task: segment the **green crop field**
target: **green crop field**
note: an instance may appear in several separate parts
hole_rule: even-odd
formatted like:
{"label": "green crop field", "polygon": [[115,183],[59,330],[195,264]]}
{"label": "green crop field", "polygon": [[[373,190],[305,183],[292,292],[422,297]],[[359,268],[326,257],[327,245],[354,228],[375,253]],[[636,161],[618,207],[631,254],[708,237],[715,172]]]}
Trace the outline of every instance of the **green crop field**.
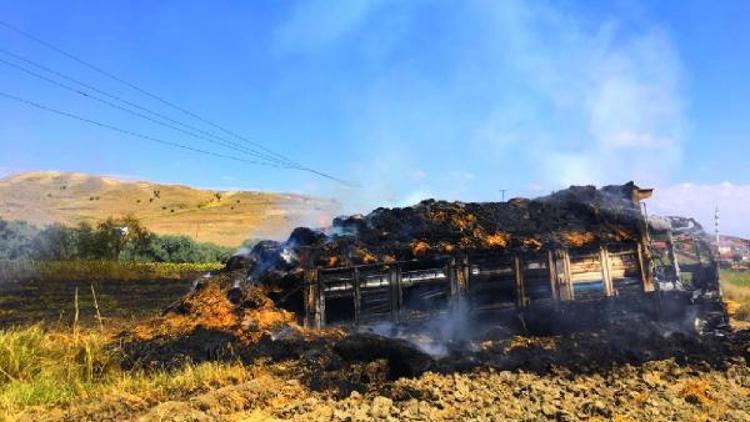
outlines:
{"label": "green crop field", "polygon": [[728,308],[734,319],[739,321],[750,322],[750,272],[740,272],[728,270],[722,270],[720,277],[722,284],[722,291],[725,299],[728,303]]}

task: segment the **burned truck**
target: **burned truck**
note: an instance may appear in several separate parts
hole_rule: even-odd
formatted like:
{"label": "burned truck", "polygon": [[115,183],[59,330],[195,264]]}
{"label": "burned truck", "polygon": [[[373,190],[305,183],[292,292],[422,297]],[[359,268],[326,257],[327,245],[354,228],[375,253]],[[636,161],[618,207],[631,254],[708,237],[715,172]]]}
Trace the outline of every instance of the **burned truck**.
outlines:
{"label": "burned truck", "polygon": [[296,228],[285,242],[262,241],[247,253],[232,258],[226,267],[243,272],[235,290],[241,291],[245,284],[261,285],[278,306],[294,311],[306,327],[321,328],[333,325],[363,326],[385,322],[396,324],[423,324],[447,314],[459,318],[471,327],[488,321],[512,331],[543,332],[576,329],[637,315],[666,320],[702,331],[724,327],[727,320],[720,293],[717,268],[710,245],[698,225],[675,218],[649,219],[642,203],[653,192],[630,183],[603,187],[575,186],[535,199],[514,198],[506,202],[467,203],[426,200],[412,207],[375,209],[371,214],[336,218],[327,229]]}

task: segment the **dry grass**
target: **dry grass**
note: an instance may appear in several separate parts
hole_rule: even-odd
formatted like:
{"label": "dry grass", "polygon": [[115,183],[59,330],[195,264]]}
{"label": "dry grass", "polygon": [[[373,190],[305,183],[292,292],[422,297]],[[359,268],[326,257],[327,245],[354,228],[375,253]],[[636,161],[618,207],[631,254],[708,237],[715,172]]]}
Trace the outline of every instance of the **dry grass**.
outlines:
{"label": "dry grass", "polygon": [[88,281],[107,280],[119,280],[180,279],[192,278],[209,271],[214,271],[223,267],[222,263],[164,263],[120,261],[42,261],[20,260],[0,260],[0,280],[11,280],[16,281],[32,279],[50,281],[73,281],[84,280]]}
{"label": "dry grass", "polygon": [[104,380],[117,364],[117,352],[106,350],[107,337],[97,333],[79,334],[46,332],[39,325],[26,328],[0,331],[0,413],[12,414],[26,406],[55,403],[90,391],[94,385]]}
{"label": "dry grass", "polygon": [[714,399],[711,398],[710,393],[710,386],[706,381],[698,379],[693,379],[682,382],[678,395],[690,403],[697,404],[704,406],[709,406],[714,403]]}
{"label": "dry grass", "polygon": [[728,311],[731,317],[738,321],[746,322],[750,322],[750,272],[721,271],[722,291],[727,305]]}
{"label": "dry grass", "polygon": [[180,234],[192,237],[197,241],[214,243],[227,246],[237,246],[250,237],[265,237],[277,234],[285,235],[296,225],[303,221],[317,225],[320,220],[327,223],[334,214],[337,207],[334,201],[295,195],[258,192],[220,192],[197,189],[185,186],[126,181],[77,173],[38,172],[23,174],[0,180],[0,217],[7,219],[20,219],[39,225],[55,222],[71,225],[84,221],[95,223],[111,216],[116,217],[132,214],[156,234]]}
{"label": "dry grass", "polygon": [[[179,336],[192,332],[197,326],[228,332],[232,332],[250,342],[257,341],[266,333],[285,326],[295,329],[300,329],[295,322],[296,318],[295,314],[285,310],[277,308],[266,296],[261,296],[258,290],[258,297],[251,299],[257,301],[254,307],[245,308],[234,305],[227,298],[227,283],[223,283],[213,280],[182,298],[179,307],[185,310],[181,312],[170,312],[135,326],[132,331],[135,337],[140,340],[148,340],[156,336]],[[246,296],[245,300],[252,300]]]}
{"label": "dry grass", "polygon": [[112,346],[112,335],[96,331],[76,333],[58,331],[48,331],[38,326],[0,331],[0,421],[14,421],[18,415],[33,406],[43,409],[62,406],[85,399],[108,396],[129,397],[131,401],[164,401],[187,396],[196,392],[245,381],[248,376],[252,376],[241,363],[206,363],[198,365],[187,365],[175,371],[146,372],[134,371],[127,372],[120,369],[121,353]]}

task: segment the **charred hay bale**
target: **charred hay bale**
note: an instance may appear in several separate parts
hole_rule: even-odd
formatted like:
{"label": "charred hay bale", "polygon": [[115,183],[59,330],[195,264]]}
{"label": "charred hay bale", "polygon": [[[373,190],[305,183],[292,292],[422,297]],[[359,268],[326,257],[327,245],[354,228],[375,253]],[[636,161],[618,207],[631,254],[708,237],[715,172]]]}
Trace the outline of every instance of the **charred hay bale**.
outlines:
{"label": "charred hay bale", "polygon": [[394,379],[402,377],[412,377],[417,376],[426,371],[434,364],[433,358],[406,340],[392,338],[371,334],[352,334],[342,339],[333,346],[334,351],[346,361],[353,361],[370,362],[379,359],[387,359],[389,364],[389,378]]}
{"label": "charred hay bale", "polygon": [[340,216],[333,219],[332,224],[332,229],[331,231],[333,235],[356,235],[366,229],[367,223],[363,215],[359,214],[348,216]]}
{"label": "charred hay bale", "polygon": [[297,227],[291,233],[286,243],[289,245],[300,246],[304,246],[319,245],[326,237],[326,235],[320,231],[311,229],[307,227]]}
{"label": "charred hay bale", "polygon": [[142,368],[147,369],[168,369],[180,367],[187,363],[198,363],[208,361],[228,361],[236,358],[234,351],[239,339],[233,334],[223,330],[213,329],[202,326],[197,326],[191,332],[178,336],[161,335],[148,340],[127,340],[120,345],[124,358],[121,365],[124,369]]}
{"label": "charred hay bale", "polygon": [[264,241],[257,244],[243,262],[248,263],[248,275],[254,282],[284,290],[297,287],[303,280],[302,271],[309,266],[327,268],[425,258],[463,255],[491,250],[512,253],[537,252],[545,249],[562,247],[585,248],[600,242],[624,242],[634,240],[638,234],[639,209],[634,202],[633,194],[636,186],[631,183],[621,186],[611,186],[598,189],[592,186],[574,186],[537,199],[515,198],[507,202],[468,203],[426,200],[413,206],[400,208],[377,208],[369,214],[334,218],[332,227],[322,231],[297,227],[286,242]]}
{"label": "charred hay bale", "polygon": [[225,272],[246,271],[251,264],[250,256],[246,255],[239,254],[229,257],[222,271]]}

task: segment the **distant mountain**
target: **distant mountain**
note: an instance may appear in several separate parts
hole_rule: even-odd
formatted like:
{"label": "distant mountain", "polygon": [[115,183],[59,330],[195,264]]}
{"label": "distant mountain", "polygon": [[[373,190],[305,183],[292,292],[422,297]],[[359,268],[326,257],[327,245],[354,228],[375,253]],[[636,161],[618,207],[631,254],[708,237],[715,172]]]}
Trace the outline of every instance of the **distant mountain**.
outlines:
{"label": "distant mountain", "polygon": [[160,234],[184,234],[201,241],[208,241],[224,245],[239,245],[247,238],[270,237],[283,237],[294,227],[301,224],[317,226],[329,223],[338,208],[336,201],[301,195],[244,191],[213,191],[178,185],[159,184],[143,181],[129,181],[103,176],[49,171],[23,173],[0,179],[0,217],[7,220],[20,219],[40,226],[56,222],[71,225],[84,221],[95,223],[109,216],[117,217],[132,213],[151,230]]}

